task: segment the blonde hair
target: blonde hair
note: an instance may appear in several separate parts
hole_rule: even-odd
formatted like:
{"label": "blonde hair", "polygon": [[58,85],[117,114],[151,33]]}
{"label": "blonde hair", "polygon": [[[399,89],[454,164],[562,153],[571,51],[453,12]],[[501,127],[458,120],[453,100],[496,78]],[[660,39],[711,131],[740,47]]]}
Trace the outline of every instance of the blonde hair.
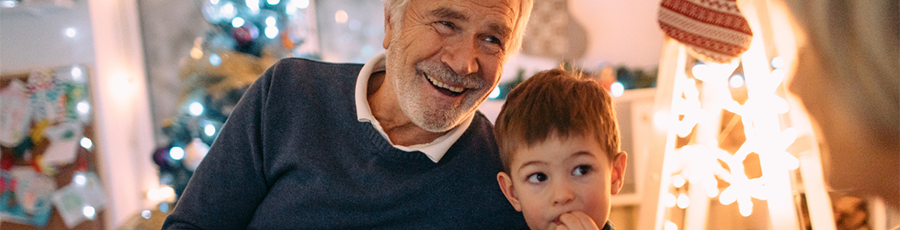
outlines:
{"label": "blonde hair", "polygon": [[[795,21],[800,27],[800,55],[798,61],[818,67],[818,74],[793,83],[791,87],[810,108],[810,102],[833,104],[826,106],[839,107],[844,111],[818,112],[844,114],[861,126],[863,134],[874,135],[873,143],[897,155],[899,149],[897,141],[900,137],[900,69],[900,33],[898,33],[898,0],[851,1],[841,0],[818,0],[814,1],[794,0],[785,0],[786,5],[791,9]],[[833,87],[828,98],[836,98],[841,101],[825,101],[812,95],[803,95],[809,89],[810,80],[824,82],[819,84]],[[837,121],[820,120],[819,123]],[[816,118],[814,111],[809,112]],[[811,73],[796,73],[799,75]]]}
{"label": "blonde hair", "polygon": [[[517,52],[521,49],[522,41],[527,23],[530,17],[533,5],[533,0],[521,0],[519,8],[519,14],[514,26],[512,29],[515,33],[511,43],[509,44],[512,51],[514,51],[509,54],[513,54]],[[390,20],[393,24],[392,26],[400,29],[404,11],[405,12],[406,8],[411,0],[384,0],[385,12],[390,14]]]}

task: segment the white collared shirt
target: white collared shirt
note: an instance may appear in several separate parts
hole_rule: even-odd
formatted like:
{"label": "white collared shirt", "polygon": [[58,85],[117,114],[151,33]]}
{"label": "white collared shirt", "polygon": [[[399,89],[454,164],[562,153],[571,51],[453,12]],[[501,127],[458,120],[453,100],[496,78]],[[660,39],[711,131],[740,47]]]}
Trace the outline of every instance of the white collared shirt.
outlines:
{"label": "white collared shirt", "polygon": [[473,116],[469,116],[459,125],[430,143],[407,146],[395,145],[384,131],[380,124],[373,115],[367,99],[367,86],[370,75],[377,71],[383,71],[385,68],[385,54],[383,53],[375,56],[366,63],[361,70],[358,76],[355,93],[355,100],[358,122],[370,122],[376,130],[394,147],[407,152],[418,151],[425,153],[430,160],[437,163],[453,144],[465,131],[471,123]]}

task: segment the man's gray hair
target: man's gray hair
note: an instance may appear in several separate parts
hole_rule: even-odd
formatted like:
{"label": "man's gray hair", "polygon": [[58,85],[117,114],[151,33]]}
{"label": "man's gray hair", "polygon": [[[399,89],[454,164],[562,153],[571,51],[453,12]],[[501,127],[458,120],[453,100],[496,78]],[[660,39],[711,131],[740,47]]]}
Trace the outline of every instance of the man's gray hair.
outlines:
{"label": "man's gray hair", "polygon": [[[515,32],[514,36],[511,40],[510,47],[512,51],[508,54],[515,54],[520,50],[526,26],[532,10],[533,0],[521,0],[519,10],[519,14],[514,26],[515,27],[511,29]],[[398,29],[402,26],[401,23],[406,8],[411,0],[383,0],[385,8],[385,13],[390,13],[390,20],[394,28]]]}

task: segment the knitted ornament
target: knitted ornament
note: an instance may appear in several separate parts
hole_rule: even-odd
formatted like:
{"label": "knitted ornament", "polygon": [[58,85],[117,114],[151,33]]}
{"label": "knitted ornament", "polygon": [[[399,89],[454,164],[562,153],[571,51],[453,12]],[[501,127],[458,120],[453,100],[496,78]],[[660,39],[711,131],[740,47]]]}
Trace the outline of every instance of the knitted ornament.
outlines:
{"label": "knitted ornament", "polygon": [[704,62],[727,63],[736,58],[749,48],[752,36],[752,32],[747,21],[738,8],[735,0],[662,0],[658,15],[658,22],[660,27],[666,35],[686,45],[692,55]]}

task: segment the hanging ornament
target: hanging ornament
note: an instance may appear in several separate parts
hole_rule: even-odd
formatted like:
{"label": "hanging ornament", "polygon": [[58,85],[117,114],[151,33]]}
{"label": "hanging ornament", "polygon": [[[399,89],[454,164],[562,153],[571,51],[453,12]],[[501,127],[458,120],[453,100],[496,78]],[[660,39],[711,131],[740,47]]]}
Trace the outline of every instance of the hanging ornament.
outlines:
{"label": "hanging ornament", "polygon": [[167,147],[160,147],[155,150],[152,156],[153,161],[158,165],[160,171],[165,171],[169,170],[172,166],[169,161],[169,148]]}
{"label": "hanging ornament", "polygon": [[705,62],[727,63],[736,58],[749,48],[752,35],[749,24],[738,8],[735,0],[662,0],[658,13],[658,22],[661,29],[668,36],[686,45],[693,56]]}

